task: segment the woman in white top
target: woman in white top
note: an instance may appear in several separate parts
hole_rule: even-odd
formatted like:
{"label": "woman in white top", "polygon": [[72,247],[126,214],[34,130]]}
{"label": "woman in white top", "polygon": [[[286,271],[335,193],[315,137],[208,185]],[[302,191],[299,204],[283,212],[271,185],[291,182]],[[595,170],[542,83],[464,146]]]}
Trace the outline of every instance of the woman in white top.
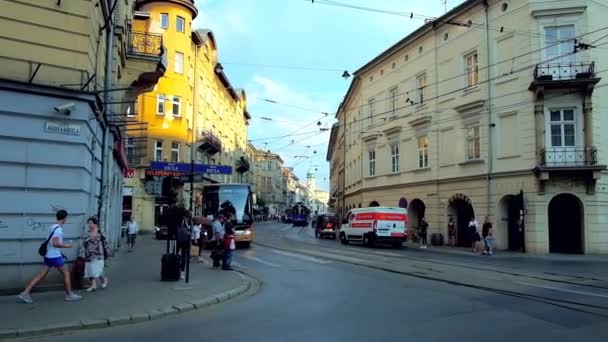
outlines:
{"label": "woman in white top", "polygon": [[131,216],[127,225],[127,234],[128,232],[127,240],[129,248],[129,252],[132,252],[133,250],[137,234],[139,230],[139,228],[137,223]]}
{"label": "woman in white top", "polygon": [[197,259],[200,263],[202,260],[202,253],[204,249],[205,245],[204,237],[202,233],[202,224],[201,224],[195,220],[194,224],[193,225],[191,235],[192,243],[194,246],[198,246],[199,250],[198,251],[198,259]]}

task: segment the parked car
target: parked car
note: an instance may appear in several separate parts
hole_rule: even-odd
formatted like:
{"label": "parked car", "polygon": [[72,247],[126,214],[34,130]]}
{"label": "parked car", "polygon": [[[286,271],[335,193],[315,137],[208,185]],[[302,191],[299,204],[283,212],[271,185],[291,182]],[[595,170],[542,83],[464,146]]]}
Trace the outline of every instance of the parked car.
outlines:
{"label": "parked car", "polygon": [[324,214],[317,216],[315,223],[315,235],[317,238],[330,237],[334,240],[336,238],[337,220],[337,216]]}
{"label": "parked car", "polygon": [[154,228],[155,232],[155,236],[157,240],[164,240],[168,239],[169,235],[169,232],[168,227],[163,225],[163,226]]}

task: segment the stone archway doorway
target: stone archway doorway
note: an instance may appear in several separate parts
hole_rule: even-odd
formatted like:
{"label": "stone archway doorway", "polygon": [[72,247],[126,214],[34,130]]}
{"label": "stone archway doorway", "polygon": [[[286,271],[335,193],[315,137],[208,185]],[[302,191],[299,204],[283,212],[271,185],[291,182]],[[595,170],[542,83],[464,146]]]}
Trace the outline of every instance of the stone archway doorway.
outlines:
{"label": "stone archway doorway", "polygon": [[584,216],[584,210],[582,202],[576,196],[569,194],[559,194],[552,199],[549,203],[548,211],[549,231],[549,253],[558,253],[581,254],[584,252],[583,240],[584,242],[584,224],[583,220]]}
{"label": "stone archway doorway", "polygon": [[470,198],[463,194],[454,194],[448,201],[447,214],[449,218],[453,218],[456,226],[455,246],[470,247],[471,245],[471,237],[468,228],[468,223],[474,216],[474,210]]}

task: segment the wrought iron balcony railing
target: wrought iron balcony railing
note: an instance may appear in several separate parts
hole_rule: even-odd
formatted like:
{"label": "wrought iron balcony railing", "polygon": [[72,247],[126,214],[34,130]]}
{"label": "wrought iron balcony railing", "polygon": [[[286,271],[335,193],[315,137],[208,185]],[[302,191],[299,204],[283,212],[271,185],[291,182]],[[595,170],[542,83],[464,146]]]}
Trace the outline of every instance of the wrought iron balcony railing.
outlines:
{"label": "wrought iron balcony railing", "polygon": [[589,79],[595,77],[594,62],[589,63],[564,63],[544,64],[540,64],[535,67],[534,74],[534,79],[538,81],[553,81],[579,79]]}
{"label": "wrought iron balcony railing", "polygon": [[597,148],[593,146],[586,146],[584,147],[552,147],[541,150],[541,166],[550,167],[581,167],[597,165]]}
{"label": "wrought iron balcony railing", "polygon": [[129,32],[129,40],[128,53],[132,55],[146,56],[151,57],[158,57],[162,55],[163,49],[163,40],[161,34],[144,32]]}

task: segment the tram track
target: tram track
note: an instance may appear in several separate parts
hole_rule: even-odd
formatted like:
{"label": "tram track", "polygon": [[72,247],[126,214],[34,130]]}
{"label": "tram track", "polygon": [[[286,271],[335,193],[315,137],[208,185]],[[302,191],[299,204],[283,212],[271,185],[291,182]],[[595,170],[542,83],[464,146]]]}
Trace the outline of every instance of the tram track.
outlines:
{"label": "tram track", "polygon": [[[555,283],[589,287],[599,289],[608,289],[605,287],[553,279],[514,272],[509,272],[446,262],[440,263],[419,258],[403,256],[380,255],[363,250],[355,252],[348,251],[341,245],[337,248],[333,248],[289,239],[286,235],[296,227],[292,227],[273,233],[268,241],[259,241],[254,243],[263,247],[299,253],[334,261],[403,275],[442,283],[451,285],[471,288],[491,293],[514,297],[605,318],[608,318],[608,306],[574,300],[519,291],[504,288],[505,284],[501,286],[491,286],[450,279],[440,272],[436,273],[429,273],[427,269],[411,271],[400,269],[394,264],[380,265],[375,263],[384,261],[388,259],[407,260],[430,264],[430,270],[432,270],[432,264],[437,263],[443,266],[456,267],[504,275],[519,278],[526,278]],[[355,261],[344,253],[360,257],[372,257],[366,260]],[[514,283],[514,285],[525,286],[522,284]],[[379,261],[373,258],[384,258]]]}

